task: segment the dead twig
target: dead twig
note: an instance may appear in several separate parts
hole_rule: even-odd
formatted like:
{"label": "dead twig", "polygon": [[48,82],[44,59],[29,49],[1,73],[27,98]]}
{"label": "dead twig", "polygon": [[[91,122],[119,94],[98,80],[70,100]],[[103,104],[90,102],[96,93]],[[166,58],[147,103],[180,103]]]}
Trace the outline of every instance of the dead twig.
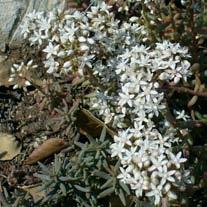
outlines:
{"label": "dead twig", "polygon": [[162,200],[162,202],[161,207],[168,207],[169,206],[168,203],[168,198],[167,197],[163,197]]}
{"label": "dead twig", "polygon": [[171,89],[177,91],[179,93],[186,93],[197,96],[206,97],[207,97],[207,92],[194,91],[194,90],[184,87],[175,86],[171,85],[166,85],[168,86],[164,86],[164,88],[169,89]]}

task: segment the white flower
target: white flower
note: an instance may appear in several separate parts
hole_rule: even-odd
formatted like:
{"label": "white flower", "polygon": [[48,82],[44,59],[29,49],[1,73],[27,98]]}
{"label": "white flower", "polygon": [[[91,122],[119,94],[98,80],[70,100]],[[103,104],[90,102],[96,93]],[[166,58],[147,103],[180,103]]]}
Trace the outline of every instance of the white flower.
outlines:
{"label": "white flower", "polygon": [[129,183],[127,182],[131,179],[131,175],[128,173],[130,172],[125,169],[121,167],[120,168],[121,173],[116,177],[119,179],[124,183]]}
{"label": "white flower", "polygon": [[190,66],[191,66],[190,62],[186,60],[183,60],[181,63],[181,67],[182,69],[181,71],[182,75],[182,79],[183,77],[184,81],[187,81],[187,77],[188,77],[192,74],[190,70]]}
{"label": "white flower", "polygon": [[118,104],[121,106],[125,106],[123,105],[128,104],[131,108],[133,104],[132,99],[135,95],[134,94],[130,94],[126,91],[122,91],[125,93],[119,93],[119,100]]}
{"label": "white flower", "polygon": [[29,83],[31,82],[27,80],[25,82],[25,86],[29,86],[33,84]]}
{"label": "white flower", "polygon": [[[133,135],[133,137],[137,138],[141,138],[142,136],[142,131],[141,131],[144,127],[140,121],[137,121],[135,118],[134,123],[134,128],[130,129],[130,131]],[[133,143],[136,145],[136,142]]]}
{"label": "white flower", "polygon": [[151,159],[152,164],[150,168],[149,166],[149,171],[151,171],[158,170],[158,171],[162,170],[162,167],[168,163],[168,161],[164,155],[162,153],[161,155],[157,157],[151,156],[150,161]]}
{"label": "white flower", "polygon": [[114,143],[110,146],[111,150],[111,156],[113,157],[118,156],[121,160],[123,157],[123,153],[125,152],[124,145],[123,143]]}
{"label": "white flower", "polygon": [[135,169],[133,169],[133,173],[134,177],[130,178],[132,179],[128,181],[130,181],[130,185],[132,190],[135,190],[135,193],[137,197],[141,197],[143,194],[143,186],[144,180],[143,176],[140,172]]}
{"label": "white flower", "polygon": [[179,119],[186,121],[190,119],[190,115],[189,117],[186,113],[185,115],[185,110],[180,111],[174,110],[174,111],[176,115],[176,119],[180,120]]}
{"label": "white flower", "polygon": [[177,154],[177,155],[172,154],[174,153],[169,153],[169,156],[171,160],[171,163],[175,165],[177,169],[179,169],[181,165],[179,164],[186,162],[187,159],[185,158],[180,157],[182,156],[182,153],[180,152],[178,153]]}
{"label": "white flower", "polygon": [[25,20],[23,24],[20,26],[21,30],[21,34],[23,34],[23,38],[26,39],[30,33],[31,32],[30,27],[30,22],[27,20]]}
{"label": "white flower", "polygon": [[91,45],[95,44],[95,40],[91,38],[87,38],[87,42]]}
{"label": "white flower", "polygon": [[74,22],[71,22],[71,24],[67,26],[63,26],[65,27],[61,29],[59,29],[60,33],[60,39],[63,44],[66,44],[64,43],[68,42],[68,40],[72,43],[75,39],[75,35],[76,31],[80,28],[76,27],[76,26]]}
{"label": "white flower", "polygon": [[154,84],[150,83],[149,84],[145,86],[146,85],[143,85],[141,86],[142,92],[138,94],[140,95],[137,96],[141,97],[145,97],[146,101],[146,102],[150,102],[154,95],[155,98],[158,94],[158,93],[157,91],[153,89],[153,85]]}
{"label": "white flower", "polygon": [[47,36],[43,35],[41,31],[36,32],[35,30],[34,33],[29,39],[29,40],[31,43],[32,46],[33,44],[38,43],[40,45],[42,45],[43,40],[47,38]]}
{"label": "white flower", "polygon": [[150,187],[151,189],[151,191],[147,192],[146,195],[148,197],[154,197],[154,204],[157,205],[160,203],[162,196],[161,187],[159,186],[157,186],[151,183]]}
{"label": "white flower", "polygon": [[86,38],[82,36],[81,35],[78,39],[79,43],[80,41],[81,43],[86,42]]}
{"label": "white flower", "polygon": [[145,163],[148,163],[149,162],[149,158],[148,154],[144,149],[140,148],[140,150],[134,155],[132,160],[135,165],[141,170],[144,168]]}
{"label": "white flower", "polygon": [[51,27],[50,20],[51,19],[46,18],[42,18],[39,20],[37,20],[38,25],[40,33],[41,31],[45,31],[44,32],[47,37],[48,31]]}
{"label": "white flower", "polygon": [[118,132],[118,136],[115,135],[114,137],[114,141],[118,143],[122,143],[122,144],[131,146],[132,144],[130,140],[133,135],[130,131],[130,129],[126,129],[128,130],[120,131]]}
{"label": "white flower", "polygon": [[48,67],[47,73],[51,74],[57,71],[58,69],[59,63],[58,62],[54,60],[55,59],[51,57],[49,58],[45,61],[44,60],[44,65],[47,69]]}
{"label": "white flower", "polygon": [[157,141],[160,147],[165,147],[163,148],[167,149],[172,147],[172,142],[171,138],[172,134],[171,133],[169,137],[168,135],[163,136],[159,134],[161,136],[158,136],[158,140]]}
{"label": "white flower", "polygon": [[50,41],[49,44],[43,51],[43,52],[47,53],[46,59],[47,58],[48,60],[51,56],[55,55],[54,56],[58,54],[60,45],[53,45]]}
{"label": "white flower", "polygon": [[169,200],[176,200],[177,198],[177,196],[174,192],[170,191],[167,193],[167,195],[169,198]]}
{"label": "white flower", "polygon": [[122,160],[121,159],[121,164],[124,165],[129,165],[134,157],[135,155],[136,157],[137,152],[136,154],[137,148],[138,147],[131,147],[128,151],[126,148],[125,153],[125,154]]}
{"label": "white flower", "polygon": [[175,178],[172,176],[174,175],[176,171],[174,170],[168,170],[167,166],[165,164],[163,167],[158,169],[158,173],[157,174],[161,179],[160,184],[161,186],[165,185],[167,181],[170,181],[171,183],[175,182]]}
{"label": "white flower", "polygon": [[27,14],[27,18],[32,19],[30,20],[41,19],[43,18],[43,14],[45,13],[37,11],[33,10],[33,11]]}
{"label": "white flower", "polygon": [[89,48],[86,44],[81,44],[80,46],[80,50],[82,51],[86,51],[90,49]]}

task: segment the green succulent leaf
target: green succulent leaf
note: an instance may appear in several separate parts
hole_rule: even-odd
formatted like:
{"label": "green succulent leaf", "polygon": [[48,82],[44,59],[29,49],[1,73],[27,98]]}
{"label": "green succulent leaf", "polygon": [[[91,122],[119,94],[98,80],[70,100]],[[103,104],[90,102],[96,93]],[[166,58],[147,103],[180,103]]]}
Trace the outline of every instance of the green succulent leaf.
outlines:
{"label": "green succulent leaf", "polygon": [[111,188],[108,188],[99,194],[98,197],[99,199],[104,197],[109,196],[113,193],[114,193],[114,187],[109,187]]}
{"label": "green succulent leaf", "polygon": [[91,191],[90,187],[83,187],[79,185],[74,185],[75,188],[80,191],[85,193],[89,193]]}
{"label": "green succulent leaf", "polygon": [[65,196],[67,195],[67,191],[65,186],[62,182],[60,185],[61,192],[63,193],[64,197]]}

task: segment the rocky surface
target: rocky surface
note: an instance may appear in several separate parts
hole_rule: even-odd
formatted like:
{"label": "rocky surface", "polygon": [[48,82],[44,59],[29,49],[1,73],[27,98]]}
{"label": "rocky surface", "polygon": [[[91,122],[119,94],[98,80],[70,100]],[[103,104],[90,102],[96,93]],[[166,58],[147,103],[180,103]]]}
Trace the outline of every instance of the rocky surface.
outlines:
{"label": "rocky surface", "polygon": [[64,8],[66,4],[66,0],[0,0],[0,50],[3,51],[5,50],[5,45],[8,44],[10,48],[14,48],[18,46],[21,42],[20,33],[20,26],[25,17],[25,15],[34,10],[39,11],[46,11],[51,10],[55,8],[59,8],[62,9]]}

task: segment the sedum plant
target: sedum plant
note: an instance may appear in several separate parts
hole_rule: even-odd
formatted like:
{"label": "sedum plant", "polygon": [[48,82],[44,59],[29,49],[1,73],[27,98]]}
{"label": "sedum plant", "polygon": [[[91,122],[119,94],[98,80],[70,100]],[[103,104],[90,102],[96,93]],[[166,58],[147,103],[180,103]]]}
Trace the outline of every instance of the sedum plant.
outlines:
{"label": "sedum plant", "polygon": [[[23,27],[23,33],[24,37],[28,37],[31,45],[36,44],[41,48],[45,40],[47,46],[42,50],[45,54],[44,66],[49,74],[56,75],[70,71],[78,71],[81,76],[91,73],[92,77],[96,78],[98,96],[92,102],[91,106],[95,107],[104,118],[106,123],[111,123],[112,127],[118,128],[118,135],[114,137],[115,143],[111,145],[111,149],[112,157],[118,156],[121,162],[120,173],[118,177],[123,183],[128,184],[135,193],[138,198],[143,197],[149,197],[156,205],[160,203],[162,197],[167,196],[171,199],[175,199],[176,197],[171,190],[182,177],[181,164],[187,160],[183,158],[181,152],[173,153],[173,146],[177,140],[176,135],[172,128],[164,123],[161,129],[156,127],[152,119],[165,109],[164,93],[158,91],[160,86],[166,82],[177,84],[182,78],[185,82],[190,74],[190,64],[188,60],[190,57],[187,48],[181,46],[167,41],[159,42],[154,45],[150,45],[146,42],[148,33],[144,27],[139,24],[137,17],[132,17],[127,21],[123,21],[117,20],[107,4],[102,3],[97,6],[92,6],[90,10],[85,13],[76,12],[69,14],[50,13],[46,16],[42,13],[35,13],[31,14]],[[47,28],[42,28],[44,22],[47,22]]]}
{"label": "sedum plant", "polygon": [[118,197],[124,206],[126,206],[129,199],[130,191],[128,187],[117,179],[117,176],[119,169],[120,162],[115,159],[110,158],[110,153],[109,148],[110,142],[104,128],[101,135],[101,137],[95,139],[89,136],[87,141],[83,144],[78,142],[76,144],[81,148],[75,152],[73,156],[65,157],[56,156],[53,165],[48,167],[40,163],[41,171],[35,175],[42,180],[42,189],[46,192],[46,196],[41,203],[48,203],[52,204],[61,203],[65,205],[70,203],[74,203],[73,206],[97,207],[114,205],[112,200],[104,198],[114,197]]}
{"label": "sedum plant", "polygon": [[[90,87],[89,94],[80,96],[82,106],[88,108],[101,119],[114,131],[113,142],[103,139],[103,133],[100,139],[89,137],[87,142],[79,145],[81,149],[76,152],[77,159],[56,157],[51,171],[42,164],[42,173],[36,174],[42,180],[47,196],[42,202],[48,202],[52,205],[57,201],[66,202],[68,198],[73,201],[79,206],[102,206],[106,205],[101,198],[117,195],[120,199],[123,205],[127,205],[128,199],[124,194],[129,194],[138,201],[146,201],[154,205],[160,205],[165,200],[178,200],[179,191],[193,183],[188,179],[191,168],[185,169],[184,165],[187,161],[187,153],[183,153],[191,145],[189,131],[183,122],[179,125],[178,120],[194,124],[195,116],[191,110],[191,118],[185,111],[176,106],[185,104],[178,103],[174,106],[169,103],[172,97],[168,89],[191,94],[195,96],[187,103],[190,109],[196,103],[198,96],[204,96],[203,92],[204,86],[200,77],[199,70],[200,65],[196,63],[203,53],[199,57],[195,56],[201,47],[197,45],[197,40],[202,40],[204,34],[197,34],[195,28],[205,24],[205,5],[203,1],[199,4],[189,1],[169,1],[137,0],[115,1],[92,1],[88,8],[84,12],[74,11],[55,11],[46,13],[34,11],[28,15],[22,27],[22,35],[38,53],[38,58],[29,57],[19,64],[13,64],[9,81],[15,83],[14,88],[22,87],[26,89],[30,84],[39,89],[39,82],[34,74],[37,71],[53,81],[67,80],[72,77],[78,82],[84,80],[89,81]],[[185,9],[190,11],[188,15],[180,10]],[[194,86],[193,90],[181,86]],[[192,31],[192,35],[187,38],[188,31]],[[203,123],[204,118],[197,113]],[[188,137],[188,141],[183,141],[183,137]],[[190,46],[190,41],[196,44]],[[198,15],[197,10],[203,13]],[[193,13],[197,14],[195,19]],[[41,75],[37,76],[41,79]]]}

